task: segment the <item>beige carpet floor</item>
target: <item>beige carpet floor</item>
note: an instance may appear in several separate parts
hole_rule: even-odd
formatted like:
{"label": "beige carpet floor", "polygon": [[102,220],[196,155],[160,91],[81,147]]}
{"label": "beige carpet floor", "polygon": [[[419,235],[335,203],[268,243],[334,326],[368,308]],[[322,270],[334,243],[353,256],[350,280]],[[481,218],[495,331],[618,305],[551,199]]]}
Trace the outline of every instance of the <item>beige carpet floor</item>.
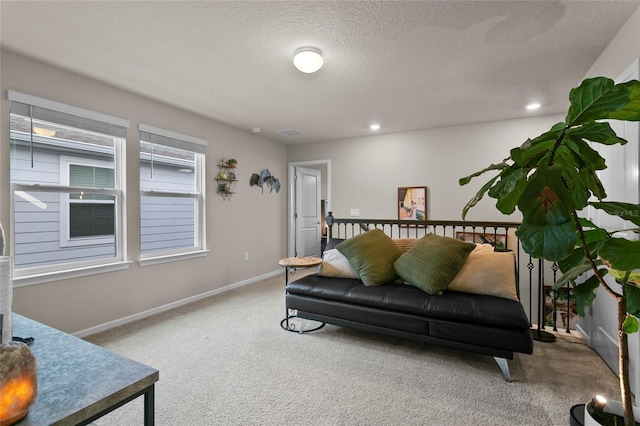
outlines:
{"label": "beige carpet floor", "polygon": [[[613,398],[617,395],[616,377],[598,356],[581,341],[562,332],[555,343],[535,343],[533,355],[516,354],[510,365],[513,382],[507,384],[491,357],[327,325],[317,332],[301,335],[282,330],[278,324],[284,315],[284,274],[89,337],[89,341],[159,369],[160,379],[156,386],[156,425],[538,425],[569,425],[569,407],[589,400],[595,392]],[[99,425],[142,425],[142,399],[138,398],[95,422]]]}

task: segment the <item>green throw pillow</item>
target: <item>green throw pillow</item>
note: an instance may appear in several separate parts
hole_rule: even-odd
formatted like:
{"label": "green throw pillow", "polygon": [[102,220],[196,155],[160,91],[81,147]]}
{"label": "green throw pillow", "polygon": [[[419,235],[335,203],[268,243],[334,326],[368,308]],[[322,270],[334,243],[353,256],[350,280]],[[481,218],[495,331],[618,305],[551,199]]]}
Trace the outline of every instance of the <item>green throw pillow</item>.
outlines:
{"label": "green throw pillow", "polygon": [[368,286],[377,286],[393,282],[397,277],[393,266],[395,261],[399,258],[402,253],[396,244],[381,229],[375,229],[358,235],[344,241],[337,245],[336,249],[347,258],[351,266],[357,271],[364,284]]}
{"label": "green throw pillow", "polygon": [[397,274],[408,283],[430,294],[440,294],[448,286],[465,262],[471,251],[475,248],[475,244],[466,242],[452,238],[431,234],[427,234],[417,242],[414,246],[395,261],[394,268]]}

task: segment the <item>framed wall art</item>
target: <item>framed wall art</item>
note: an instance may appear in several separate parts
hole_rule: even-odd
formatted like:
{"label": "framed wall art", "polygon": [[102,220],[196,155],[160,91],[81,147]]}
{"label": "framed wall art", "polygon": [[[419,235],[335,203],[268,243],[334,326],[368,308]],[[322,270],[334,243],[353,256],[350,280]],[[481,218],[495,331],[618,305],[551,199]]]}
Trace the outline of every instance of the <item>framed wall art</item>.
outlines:
{"label": "framed wall art", "polygon": [[423,221],[427,220],[427,186],[422,186],[420,187],[399,187],[397,199],[398,218],[399,220],[414,221]]}

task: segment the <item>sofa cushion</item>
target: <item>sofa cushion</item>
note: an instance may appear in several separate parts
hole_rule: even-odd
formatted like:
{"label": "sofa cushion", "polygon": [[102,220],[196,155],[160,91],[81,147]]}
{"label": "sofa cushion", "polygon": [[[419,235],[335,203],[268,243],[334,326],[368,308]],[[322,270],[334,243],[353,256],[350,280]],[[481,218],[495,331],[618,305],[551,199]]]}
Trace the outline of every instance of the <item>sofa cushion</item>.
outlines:
{"label": "sofa cushion", "polygon": [[431,234],[427,234],[422,238],[410,249],[396,260],[393,266],[397,274],[408,283],[430,294],[440,294],[448,285],[463,265],[470,252],[475,248],[475,244],[466,242],[452,238]]}
{"label": "sofa cushion", "polygon": [[465,323],[479,324],[509,329],[527,330],[531,327],[521,304],[515,301],[491,296],[466,293],[447,290],[441,295],[430,295],[415,287],[403,284],[392,284],[375,287],[364,286],[360,281],[351,279],[322,277],[315,275],[309,275],[289,283],[287,287],[287,293],[308,297],[339,302],[416,315],[429,319],[439,319]]}
{"label": "sofa cushion", "polygon": [[515,252],[495,252],[491,251],[481,252],[477,252],[474,250],[468,257],[466,261],[460,270],[456,275],[448,287],[449,290],[502,297],[513,300],[518,300],[516,287],[515,264]]}
{"label": "sofa cushion", "polygon": [[376,286],[386,284],[394,281],[397,277],[393,265],[396,260],[402,254],[397,245],[381,229],[375,229],[358,235],[344,241],[337,245],[336,249],[346,257],[351,265],[358,273],[363,283],[368,286]]}
{"label": "sofa cushion", "polygon": [[331,249],[329,250],[325,250],[323,257],[323,261],[318,268],[318,275],[329,277],[338,277],[354,279],[358,279],[360,278],[357,271],[351,266],[347,258],[335,249]]}

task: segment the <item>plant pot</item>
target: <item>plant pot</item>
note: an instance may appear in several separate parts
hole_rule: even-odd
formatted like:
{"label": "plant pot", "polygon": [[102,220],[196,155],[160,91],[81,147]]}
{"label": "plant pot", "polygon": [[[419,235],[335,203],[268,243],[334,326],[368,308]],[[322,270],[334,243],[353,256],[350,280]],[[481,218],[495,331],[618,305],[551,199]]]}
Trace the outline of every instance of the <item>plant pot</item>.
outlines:
{"label": "plant pot", "polygon": [[[605,406],[602,410],[602,414],[593,414],[592,403],[590,402],[585,403],[584,418],[584,426],[600,426],[617,425],[624,426],[624,419],[622,405],[619,401],[612,401],[608,400]],[[636,421],[635,424],[640,425],[638,421],[640,418],[640,407],[633,406],[634,417]]]}

